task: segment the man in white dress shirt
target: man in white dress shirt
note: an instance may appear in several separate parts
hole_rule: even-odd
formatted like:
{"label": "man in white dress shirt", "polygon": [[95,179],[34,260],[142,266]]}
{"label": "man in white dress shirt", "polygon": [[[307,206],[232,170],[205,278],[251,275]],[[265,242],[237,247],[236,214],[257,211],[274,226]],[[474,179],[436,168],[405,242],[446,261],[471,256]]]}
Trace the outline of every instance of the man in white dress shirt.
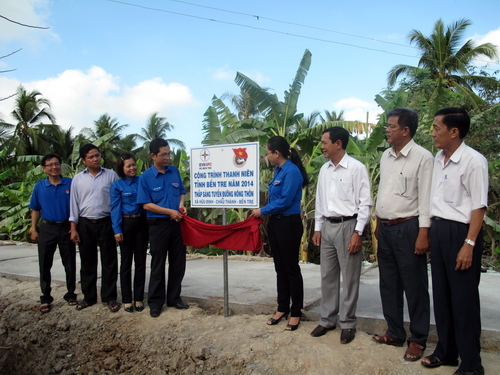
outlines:
{"label": "man in white dress shirt", "polygon": [[[321,247],[321,287],[322,295],[320,324],[310,334],[315,338],[324,335],[327,331],[335,329],[338,320],[342,330],[340,343],[347,344],[355,338],[357,319],[355,313],[358,299],[362,257],[362,243],[361,238],[366,224],[369,218],[371,204],[369,177],[365,166],[360,162],[346,154],[346,149],[349,139],[348,131],[340,127],[332,127],[324,131],[321,139],[323,155],[330,160],[322,166],[319,176],[316,195],[315,218],[315,231],[312,239],[314,244]],[[340,277],[341,273],[343,282],[343,294],[341,299],[340,292]]]}
{"label": "man in white dress shirt", "polygon": [[431,207],[430,211],[432,222],[430,233],[431,261],[435,321],[439,340],[433,354],[424,358],[421,364],[427,367],[437,367],[442,365],[457,366],[459,356],[461,361],[455,375],[480,375],[484,373],[480,355],[480,342],[481,328],[479,286],[483,245],[483,234],[482,225],[487,205],[488,185],[488,165],[486,159],[479,153],[466,145],[463,141],[469,130],[470,118],[463,108],[445,108],[435,113],[432,135],[436,148],[441,149],[435,157],[431,193]]}
{"label": "man in white dress shirt", "polygon": [[403,318],[404,294],[406,297],[410,321],[411,336],[408,340],[408,347],[404,356],[405,360],[415,361],[421,358],[428,337],[430,320],[430,302],[428,288],[427,255],[429,248],[429,237],[430,217],[429,210],[433,157],[429,151],[416,144],[413,139],[418,127],[418,115],[413,109],[402,107],[392,109],[387,115],[388,123],[386,130],[387,140],[392,146],[383,153],[380,163],[380,180],[376,205],[378,249],[377,253],[380,278],[380,292],[384,316],[388,326],[385,335],[376,335],[372,338],[378,343],[397,346],[403,346],[407,339]]}

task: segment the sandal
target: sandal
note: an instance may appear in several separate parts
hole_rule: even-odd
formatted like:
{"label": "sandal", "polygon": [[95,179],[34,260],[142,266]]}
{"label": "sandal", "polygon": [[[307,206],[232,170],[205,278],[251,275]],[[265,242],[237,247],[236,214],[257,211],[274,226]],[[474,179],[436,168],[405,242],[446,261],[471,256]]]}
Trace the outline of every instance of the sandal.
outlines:
{"label": "sandal", "polygon": [[51,305],[47,303],[43,303],[45,304],[41,304],[39,308],[39,311],[43,314],[47,313],[51,311]]}
{"label": "sandal", "polygon": [[431,355],[426,357],[423,359],[428,359],[429,363],[422,361],[421,362],[421,363],[424,367],[433,368],[441,366],[458,366],[458,359],[450,360],[443,359],[443,360],[440,359],[433,354]]}
{"label": "sandal", "polygon": [[377,335],[374,335],[372,338],[375,342],[388,345],[396,346],[400,347],[404,345],[404,342],[399,342],[392,339],[389,335],[385,334],[381,336]]}
{"label": "sandal", "polygon": [[86,301],[82,301],[82,302],[76,305],[76,310],[80,311],[95,304],[95,303],[96,302],[92,303]]}
{"label": "sandal", "polygon": [[408,347],[405,353],[404,358],[406,361],[410,361],[413,362],[419,360],[422,356],[425,349],[425,347],[415,342],[410,342],[408,343]]}
{"label": "sandal", "polygon": [[78,305],[78,301],[76,300],[70,299],[72,300],[68,300],[67,302],[69,306],[74,306]]}
{"label": "sandal", "polygon": [[121,306],[117,301],[109,301],[107,304],[108,307],[111,312],[115,312],[119,311],[119,310]]}
{"label": "sandal", "polygon": [[268,322],[267,320],[267,325],[275,325],[279,323],[283,318],[287,319],[288,318],[288,314],[283,313],[280,317],[276,319],[273,317],[269,318]]}

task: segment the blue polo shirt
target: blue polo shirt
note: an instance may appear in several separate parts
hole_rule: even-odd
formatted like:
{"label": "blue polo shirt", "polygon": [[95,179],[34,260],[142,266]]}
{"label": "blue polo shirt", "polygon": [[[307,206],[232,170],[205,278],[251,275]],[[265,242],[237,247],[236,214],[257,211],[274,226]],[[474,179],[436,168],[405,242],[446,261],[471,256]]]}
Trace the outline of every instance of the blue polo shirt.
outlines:
{"label": "blue polo shirt", "polygon": [[122,219],[122,215],[137,215],[145,212],[141,205],[137,205],[137,195],[138,185],[140,177],[136,176],[132,179],[126,177],[116,181],[111,185],[110,192],[111,216],[113,229],[115,234],[123,233],[121,227]]}
{"label": "blue polo shirt", "polygon": [[42,219],[59,222],[60,221],[68,221],[70,214],[70,193],[72,180],[73,179],[61,176],[60,184],[54,185],[47,178],[36,183],[31,198],[29,208],[33,210],[40,211]]}
{"label": "blue polo shirt", "polygon": [[270,181],[268,190],[269,196],[267,205],[261,208],[261,215],[274,214],[283,214],[288,215],[293,214],[297,214],[301,212],[300,202],[302,197],[302,188],[303,178],[299,169],[291,160],[287,160],[281,167],[276,167],[274,171],[274,178]]}
{"label": "blue polo shirt", "polygon": [[[179,171],[176,167],[168,165],[165,170],[165,173],[161,173],[153,166],[141,174],[138,187],[137,198],[137,204],[153,203],[162,207],[178,211],[180,203],[180,196],[186,193]],[[146,210],[147,217],[167,218],[170,216],[156,213]]]}

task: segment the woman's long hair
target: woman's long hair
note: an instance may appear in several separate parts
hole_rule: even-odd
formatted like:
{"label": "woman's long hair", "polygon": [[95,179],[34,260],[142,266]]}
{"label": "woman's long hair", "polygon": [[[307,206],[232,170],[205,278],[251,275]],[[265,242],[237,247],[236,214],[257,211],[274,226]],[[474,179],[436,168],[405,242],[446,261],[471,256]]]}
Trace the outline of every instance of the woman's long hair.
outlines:
{"label": "woman's long hair", "polygon": [[290,148],[289,144],[285,138],[281,136],[273,136],[268,140],[267,145],[268,149],[273,152],[278,151],[286,158],[291,160],[299,169],[301,173],[303,178],[303,182],[302,187],[307,186],[310,182],[307,173],[297,152],[295,148]]}

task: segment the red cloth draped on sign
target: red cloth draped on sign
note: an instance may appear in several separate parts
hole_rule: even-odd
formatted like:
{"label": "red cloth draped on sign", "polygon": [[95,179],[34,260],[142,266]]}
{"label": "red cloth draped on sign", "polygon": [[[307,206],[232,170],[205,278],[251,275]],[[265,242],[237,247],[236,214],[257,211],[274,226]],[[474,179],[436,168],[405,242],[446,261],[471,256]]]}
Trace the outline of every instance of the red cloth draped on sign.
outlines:
{"label": "red cloth draped on sign", "polygon": [[227,225],[218,225],[202,222],[184,215],[181,224],[182,232],[185,246],[202,247],[209,245],[224,249],[243,251],[253,251],[257,253],[262,249],[262,239],[259,227],[263,220],[251,216],[245,221]]}

